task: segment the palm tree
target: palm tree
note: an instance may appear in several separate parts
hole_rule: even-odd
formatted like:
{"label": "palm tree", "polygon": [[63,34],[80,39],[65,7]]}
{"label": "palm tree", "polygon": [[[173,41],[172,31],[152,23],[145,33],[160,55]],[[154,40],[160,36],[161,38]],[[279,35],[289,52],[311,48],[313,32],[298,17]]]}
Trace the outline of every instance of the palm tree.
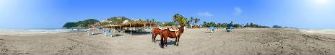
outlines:
{"label": "palm tree", "polygon": [[192,17],[191,16],[187,23],[192,29],[194,27],[192,27],[194,24],[194,18]]}
{"label": "palm tree", "polygon": [[178,23],[180,26],[184,27],[187,23],[187,19],[185,18],[181,15],[177,13],[177,15],[176,13],[173,17],[173,21]]}
{"label": "palm tree", "polygon": [[195,18],[194,21],[195,25],[197,25],[197,23],[201,20],[199,18]]}

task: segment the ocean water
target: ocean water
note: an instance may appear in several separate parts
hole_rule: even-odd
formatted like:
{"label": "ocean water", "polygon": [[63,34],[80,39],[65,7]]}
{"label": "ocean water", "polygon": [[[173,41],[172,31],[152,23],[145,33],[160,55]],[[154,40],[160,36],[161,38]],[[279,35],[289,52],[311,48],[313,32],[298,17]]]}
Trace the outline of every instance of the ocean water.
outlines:
{"label": "ocean water", "polygon": [[335,29],[302,29],[300,30],[305,32],[312,33],[316,33],[329,34],[335,34]]}
{"label": "ocean water", "polygon": [[45,33],[49,33],[53,32],[51,33],[60,32],[70,32],[73,30],[69,29],[61,29],[51,28],[47,28],[33,29],[7,29],[9,28],[6,29],[2,28],[1,30],[0,28],[0,32],[36,32]]}

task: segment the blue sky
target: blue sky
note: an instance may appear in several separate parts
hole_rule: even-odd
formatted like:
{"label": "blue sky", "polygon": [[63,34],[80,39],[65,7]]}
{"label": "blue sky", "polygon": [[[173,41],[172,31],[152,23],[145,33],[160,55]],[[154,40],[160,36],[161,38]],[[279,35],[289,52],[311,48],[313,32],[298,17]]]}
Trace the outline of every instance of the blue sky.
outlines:
{"label": "blue sky", "polygon": [[252,22],[258,24],[271,26],[274,25],[278,25],[294,27],[303,28],[335,28],[335,5],[333,0],[196,0],[192,1],[188,0],[0,0],[0,28],[61,28],[65,22],[75,21],[87,19],[92,18],[100,20],[103,20],[109,17],[118,16],[124,16],[135,19],[153,18],[160,21],[171,21],[172,16],[176,13],[180,13],[186,17],[199,17],[201,20],[200,24],[204,21],[223,22],[235,21],[236,23],[240,23],[244,24],[248,22]]}

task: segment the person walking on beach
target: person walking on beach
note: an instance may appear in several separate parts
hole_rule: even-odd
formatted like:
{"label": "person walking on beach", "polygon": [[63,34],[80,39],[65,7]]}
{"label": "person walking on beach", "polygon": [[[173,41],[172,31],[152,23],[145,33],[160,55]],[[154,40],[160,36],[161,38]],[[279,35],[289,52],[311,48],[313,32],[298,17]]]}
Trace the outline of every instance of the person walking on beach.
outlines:
{"label": "person walking on beach", "polygon": [[212,34],[215,30],[215,27],[214,26],[210,26],[209,29]]}
{"label": "person walking on beach", "polygon": [[231,32],[233,28],[233,21],[231,21],[227,26],[226,30],[227,32]]}

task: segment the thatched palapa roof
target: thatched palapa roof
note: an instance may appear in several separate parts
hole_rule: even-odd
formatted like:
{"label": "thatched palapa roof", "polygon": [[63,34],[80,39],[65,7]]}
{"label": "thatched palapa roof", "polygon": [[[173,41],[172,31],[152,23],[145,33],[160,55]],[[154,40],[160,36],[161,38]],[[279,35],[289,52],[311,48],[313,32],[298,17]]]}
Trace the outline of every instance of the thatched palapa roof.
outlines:
{"label": "thatched palapa roof", "polygon": [[100,22],[102,27],[107,28],[121,28],[136,27],[150,27],[157,26],[156,23],[152,22],[138,21],[132,21],[126,20],[121,23],[117,23],[112,21],[106,21]]}

